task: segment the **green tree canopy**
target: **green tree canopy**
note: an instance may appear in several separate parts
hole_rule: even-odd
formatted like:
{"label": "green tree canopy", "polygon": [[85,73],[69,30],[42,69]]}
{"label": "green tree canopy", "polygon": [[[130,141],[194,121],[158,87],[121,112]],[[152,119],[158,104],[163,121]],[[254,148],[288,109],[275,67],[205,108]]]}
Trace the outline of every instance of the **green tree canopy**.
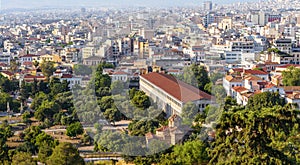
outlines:
{"label": "green tree canopy", "polygon": [[52,101],[44,100],[35,112],[34,115],[36,119],[40,121],[44,121],[46,119],[53,120],[53,116],[57,113],[59,112],[60,108],[60,106],[56,103]]}
{"label": "green tree canopy", "polygon": [[201,141],[199,140],[193,140],[195,141],[190,141],[186,142],[183,144],[179,145],[175,145],[175,146],[172,153],[166,154],[162,156],[159,164],[165,165],[178,164],[176,165],[185,164],[196,165],[200,164],[204,164],[208,163],[209,158],[206,149],[207,145]]}
{"label": "green tree canopy", "polygon": [[120,121],[122,119],[122,115],[120,111],[114,106],[115,107],[106,109],[104,113],[103,114],[104,117],[109,121],[114,124],[115,124],[116,121]]}
{"label": "green tree canopy", "polygon": [[300,122],[299,115],[299,111],[292,109],[288,106],[283,107],[276,105],[278,106],[258,109],[246,109],[242,108],[228,111],[223,114],[219,123],[216,128],[216,139],[209,153],[211,157],[210,164],[255,164],[259,162],[263,164],[296,164],[296,157],[292,154],[298,151],[289,146],[297,146],[294,142],[289,140],[290,138],[295,136],[295,134],[299,134],[299,126]]}
{"label": "green tree canopy", "polygon": [[3,122],[0,126],[0,160],[2,163],[2,165],[5,160],[8,160],[8,149],[9,149],[6,143],[8,138],[12,136],[13,136],[13,132],[11,131],[11,127],[8,123],[7,121],[3,121]]}
{"label": "green tree canopy", "polygon": [[135,136],[143,136],[147,133],[151,132],[153,133],[159,126],[159,121],[158,121],[155,119],[142,119],[138,121],[136,120],[133,121],[129,124],[128,129],[130,133],[130,135]]}
{"label": "green tree canopy", "polygon": [[251,109],[258,110],[265,107],[272,107],[276,105],[280,105],[283,106],[285,105],[285,101],[283,97],[282,99],[279,94],[280,93],[268,92],[262,92],[264,93],[257,94],[253,96],[248,100],[247,109]]}
{"label": "green tree canopy", "polygon": [[32,157],[30,153],[24,152],[18,152],[14,154],[12,158],[12,163],[10,164],[15,165],[36,165],[37,163]]}
{"label": "green tree canopy", "polygon": [[40,92],[36,94],[30,106],[31,109],[36,110],[37,110],[43,101],[48,100],[49,100],[48,94],[47,96],[44,92]]}
{"label": "green tree canopy", "polygon": [[199,111],[198,112],[198,107],[193,102],[189,102],[185,104],[182,109],[182,114],[183,124],[185,124],[191,126],[193,121],[194,121],[195,118]]}
{"label": "green tree canopy", "polygon": [[145,94],[146,93],[142,91],[138,91],[136,92],[135,92],[134,96],[131,101],[136,107],[142,109],[146,109],[150,107],[151,103],[150,98]]}
{"label": "green tree canopy", "polygon": [[91,75],[93,70],[90,68],[90,66],[78,64],[77,63],[74,67],[74,73],[77,75]]}
{"label": "green tree canopy", "polygon": [[81,158],[77,149],[70,143],[67,143],[63,142],[65,143],[60,143],[59,145],[55,147],[52,154],[47,161],[47,165],[59,165],[57,164],[66,165],[84,165],[84,163],[83,158]]}
{"label": "green tree canopy", "polygon": [[296,68],[292,66],[287,69],[287,70],[282,72],[283,79],[282,82],[284,86],[300,86],[300,69],[298,68]]}
{"label": "green tree canopy", "polygon": [[67,133],[66,131],[67,136],[72,137],[77,137],[75,136],[83,134],[84,131],[82,126],[80,122],[76,122],[71,124],[67,127]]}
{"label": "green tree canopy", "polygon": [[43,61],[40,66],[41,69],[43,74],[47,79],[48,81],[50,77],[51,76],[52,76],[54,71],[57,69],[54,67],[54,62],[48,61]]}

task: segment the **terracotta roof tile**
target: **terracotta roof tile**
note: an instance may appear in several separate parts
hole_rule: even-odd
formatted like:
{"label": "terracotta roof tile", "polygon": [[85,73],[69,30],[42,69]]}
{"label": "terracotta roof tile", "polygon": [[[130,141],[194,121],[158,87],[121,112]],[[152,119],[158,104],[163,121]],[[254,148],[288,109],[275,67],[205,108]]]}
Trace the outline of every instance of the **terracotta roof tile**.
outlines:
{"label": "terracotta roof tile", "polygon": [[242,82],[243,81],[241,77],[234,77],[230,75],[226,75],[228,76],[225,76],[225,79],[230,82]]}
{"label": "terracotta roof tile", "polygon": [[245,75],[246,74],[259,75],[267,75],[268,73],[264,71],[258,70],[244,70]]}
{"label": "terracotta roof tile", "polygon": [[123,71],[118,71],[116,72],[115,72],[111,75],[127,75],[129,74]]}
{"label": "terracotta roof tile", "polygon": [[12,72],[8,71],[0,71],[3,73],[9,76],[13,76],[14,74]]}
{"label": "terracotta roof tile", "polygon": [[300,86],[284,86],[283,89],[284,87],[284,91],[300,91]]}
{"label": "terracotta roof tile", "polygon": [[199,100],[201,99],[205,99],[209,100],[214,98],[212,96],[192,86],[177,79],[170,75],[159,73],[154,72],[140,76],[145,79],[159,88],[177,99],[185,103],[191,101]]}
{"label": "terracotta roof tile", "polygon": [[63,78],[71,78],[74,77],[70,74],[64,74],[60,77]]}
{"label": "terracotta roof tile", "polygon": [[239,93],[246,91],[248,91],[248,89],[242,86],[236,86],[232,88],[233,90]]}

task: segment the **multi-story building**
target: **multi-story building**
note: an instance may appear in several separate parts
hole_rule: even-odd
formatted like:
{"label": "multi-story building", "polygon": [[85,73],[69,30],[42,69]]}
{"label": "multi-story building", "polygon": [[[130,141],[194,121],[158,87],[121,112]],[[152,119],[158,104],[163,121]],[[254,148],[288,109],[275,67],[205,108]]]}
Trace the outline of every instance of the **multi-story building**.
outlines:
{"label": "multi-story building", "polygon": [[10,65],[11,57],[9,54],[1,54],[0,57],[0,63],[4,63]]}
{"label": "multi-story building", "polygon": [[238,86],[243,86],[243,80],[241,76],[226,75],[223,79],[223,86],[225,90],[227,95],[230,96],[234,95],[232,93],[232,88]]}
{"label": "multi-story building", "polygon": [[166,112],[169,117],[174,114],[181,115],[183,106],[188,102],[193,102],[199,107],[199,111],[203,111],[206,106],[213,103],[214,98],[210,95],[200,90],[177,79],[170,75],[159,73],[154,72],[147,74],[140,76],[140,90],[144,91],[147,95],[151,98]]}
{"label": "multi-story building", "polygon": [[203,4],[203,6],[204,10],[208,10],[208,11],[212,10],[212,1],[205,1]]}
{"label": "multi-story building", "polygon": [[279,50],[282,52],[287,53],[289,53],[287,54],[291,53],[293,45],[293,43],[291,39],[287,38],[281,38],[277,39],[274,43],[274,46]]}

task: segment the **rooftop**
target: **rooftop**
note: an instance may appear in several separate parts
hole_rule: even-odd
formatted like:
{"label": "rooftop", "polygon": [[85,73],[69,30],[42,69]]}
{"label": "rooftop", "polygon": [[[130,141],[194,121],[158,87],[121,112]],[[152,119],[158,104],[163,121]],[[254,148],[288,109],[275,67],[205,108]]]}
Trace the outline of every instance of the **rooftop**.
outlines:
{"label": "rooftop", "polygon": [[209,100],[214,98],[212,96],[190,85],[179,80],[178,80],[172,76],[167,74],[153,72],[151,73],[140,76],[145,79],[151,83],[155,85],[167,93],[179,100],[185,103],[191,101],[199,100],[201,99],[205,99]]}

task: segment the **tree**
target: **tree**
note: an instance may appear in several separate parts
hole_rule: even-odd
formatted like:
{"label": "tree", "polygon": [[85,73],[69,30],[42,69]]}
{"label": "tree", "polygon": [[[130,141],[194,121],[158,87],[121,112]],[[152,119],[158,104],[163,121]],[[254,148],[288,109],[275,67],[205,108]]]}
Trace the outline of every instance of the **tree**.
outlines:
{"label": "tree", "polygon": [[26,111],[26,112],[22,114],[22,122],[26,123],[27,124],[31,123],[30,116],[31,118],[31,116],[30,112]]}
{"label": "tree", "polygon": [[135,136],[143,136],[147,133],[151,132],[153,133],[159,126],[159,122],[157,120],[153,119],[142,119],[138,121],[136,120],[132,121],[128,126],[128,129],[130,133],[130,135]]}
{"label": "tree", "polygon": [[197,140],[193,140],[195,141],[188,141],[181,145],[175,145],[173,152],[170,153],[162,156],[160,164],[189,164],[193,165],[200,164],[207,164],[207,163],[209,159],[208,154],[206,150],[207,146],[204,142]]}
{"label": "tree", "polygon": [[3,121],[1,125],[0,126],[0,161],[1,161],[3,165],[5,161],[8,160],[8,147],[6,143],[8,138],[12,136],[13,136],[13,132],[11,131],[11,127],[8,123],[7,121]]}
{"label": "tree", "polygon": [[122,119],[122,115],[120,111],[115,107],[111,108],[106,109],[104,113],[103,114],[106,119],[115,125],[116,120],[117,121],[120,121]]}
{"label": "tree", "polygon": [[10,71],[14,73],[16,73],[18,69],[19,65],[20,64],[15,61],[17,60],[11,60],[10,65]]}
{"label": "tree", "polygon": [[73,95],[71,91],[67,91],[67,92],[58,93],[55,97],[54,99],[56,103],[58,103],[61,108],[66,110],[70,110],[74,107],[73,104]]}
{"label": "tree", "polygon": [[106,68],[113,68],[113,65],[109,64],[108,64],[104,62],[104,63],[99,64],[96,70],[94,77],[95,82],[95,86],[96,92],[98,88],[103,87],[110,87],[111,83],[111,79],[109,75],[105,74],[103,74],[103,69]]}
{"label": "tree", "polygon": [[290,144],[296,146],[295,141],[290,141],[289,139],[299,133],[299,126],[300,120],[299,116],[300,112],[288,106],[282,107],[278,105],[272,107],[270,106],[259,109],[247,109],[243,108],[230,110],[223,113],[221,119],[216,128],[216,137],[211,149],[210,149],[209,154],[211,157],[210,164],[254,164],[258,162],[262,164],[297,164],[295,159],[292,153],[298,152],[296,148],[290,147]]}
{"label": "tree", "polygon": [[12,99],[9,94],[2,92],[0,92],[0,110],[2,111],[6,111],[7,109],[7,103],[12,101]]}
{"label": "tree", "polygon": [[8,93],[13,92],[17,90],[19,86],[19,82],[15,80],[12,80],[12,81],[6,78],[4,78],[2,85],[1,83],[1,88],[3,92],[7,92]]}
{"label": "tree", "polygon": [[25,134],[24,140],[29,142],[33,144],[36,144],[36,137],[41,133],[41,129],[37,126],[31,126],[29,127],[24,130],[24,134]]}
{"label": "tree", "polygon": [[76,64],[74,67],[74,73],[77,75],[88,75],[92,74],[92,70],[89,66],[85,65]]}
{"label": "tree", "polygon": [[182,113],[183,123],[190,126],[192,125],[192,123],[194,120],[196,116],[199,111],[198,112],[198,108],[193,102],[189,102],[187,103],[183,106]]}
{"label": "tree", "polygon": [[82,141],[86,146],[86,144],[90,145],[92,141],[92,139],[90,135],[89,136],[86,132],[83,134]]}
{"label": "tree", "polygon": [[111,95],[111,91],[109,87],[101,87],[95,90],[97,91],[95,92],[97,97],[101,98],[105,96],[110,96]]}
{"label": "tree", "polygon": [[215,83],[216,81],[223,78],[224,76],[224,74],[218,72],[216,73],[214,72],[210,74],[210,78],[211,82]]}
{"label": "tree", "polygon": [[276,105],[284,106],[285,105],[285,101],[284,98],[280,98],[282,97],[278,94],[280,93],[268,92],[262,92],[264,93],[257,94],[253,96],[248,100],[247,109],[251,109],[258,110],[264,107],[272,107]]}
{"label": "tree", "polygon": [[59,105],[56,103],[52,101],[44,100],[35,112],[34,115],[36,119],[40,121],[44,121],[46,119],[53,120],[53,118],[54,114],[58,113],[60,109]]}
{"label": "tree", "polygon": [[36,141],[35,145],[38,147],[41,147],[45,143],[51,147],[54,148],[58,143],[58,141],[54,140],[54,138],[53,137],[49,135],[44,132],[42,132],[35,137],[36,138],[35,142]]}
{"label": "tree", "polygon": [[110,79],[109,75],[96,72],[95,81],[95,88],[97,89],[101,87],[110,87],[111,83],[111,77]]}
{"label": "tree", "polygon": [[22,81],[21,85],[20,94],[20,100],[24,103],[28,98],[30,96],[31,86],[26,84],[25,81]]}
{"label": "tree", "polygon": [[46,162],[53,152],[53,147],[49,146],[45,141],[39,148],[38,157],[39,161],[45,163],[46,163]]}
{"label": "tree", "polygon": [[77,135],[79,135],[83,134],[83,130],[84,131],[82,126],[80,122],[76,122],[71,124],[67,127],[67,133],[66,131],[67,136],[72,137],[77,137]]}
{"label": "tree", "polygon": [[52,154],[47,161],[47,165],[56,165],[60,164],[67,165],[84,165],[84,163],[83,158],[81,158],[77,149],[70,143],[67,143],[63,142],[65,143],[60,143],[59,145],[55,147]]}
{"label": "tree", "polygon": [[193,64],[190,66],[193,73],[194,73],[194,77],[197,81],[198,88],[201,90],[204,90],[205,85],[209,83],[210,83],[210,79],[209,78],[208,73],[205,68],[204,66],[198,66],[194,64]]}
{"label": "tree", "polygon": [[129,90],[129,96],[130,100],[134,98],[133,97],[135,96],[135,94],[138,90],[135,88],[133,88]]}
{"label": "tree", "polygon": [[50,61],[43,61],[40,66],[41,69],[43,74],[47,79],[48,81],[50,77],[50,76],[54,74],[52,73],[56,70],[54,66],[54,62]]}
{"label": "tree", "polygon": [[24,152],[18,152],[14,154],[12,158],[12,165],[36,165],[37,163],[32,157],[30,153]]}
{"label": "tree", "polygon": [[70,91],[69,84],[70,83],[66,80],[63,80],[61,83],[60,80],[57,78],[52,78],[49,84],[50,88],[50,92],[51,90],[50,94],[52,98],[56,96],[57,94]]}
{"label": "tree", "polygon": [[31,109],[36,110],[38,109],[42,102],[49,99],[48,97],[49,96],[44,93],[44,92],[40,92],[36,94],[33,100],[33,101],[30,106]]}
{"label": "tree", "polygon": [[111,85],[111,90],[112,94],[116,95],[117,94],[122,94],[124,89],[124,83],[121,81],[114,81]]}
{"label": "tree", "polygon": [[99,102],[99,105],[102,112],[105,112],[107,109],[115,107],[114,106],[114,98],[113,100],[112,96],[104,96],[104,98],[103,96]]}
{"label": "tree", "polygon": [[211,94],[215,96],[218,103],[223,103],[224,99],[226,96],[226,92],[223,86],[221,85],[216,85],[212,87]]}
{"label": "tree", "polygon": [[292,66],[287,69],[287,70],[282,72],[283,79],[282,82],[284,86],[300,86],[300,69],[298,68],[296,68]]}
{"label": "tree", "polygon": [[141,109],[145,109],[149,108],[151,104],[150,99],[143,91],[138,91],[136,92],[135,93],[135,94],[131,101],[132,101],[132,102],[136,107]]}

